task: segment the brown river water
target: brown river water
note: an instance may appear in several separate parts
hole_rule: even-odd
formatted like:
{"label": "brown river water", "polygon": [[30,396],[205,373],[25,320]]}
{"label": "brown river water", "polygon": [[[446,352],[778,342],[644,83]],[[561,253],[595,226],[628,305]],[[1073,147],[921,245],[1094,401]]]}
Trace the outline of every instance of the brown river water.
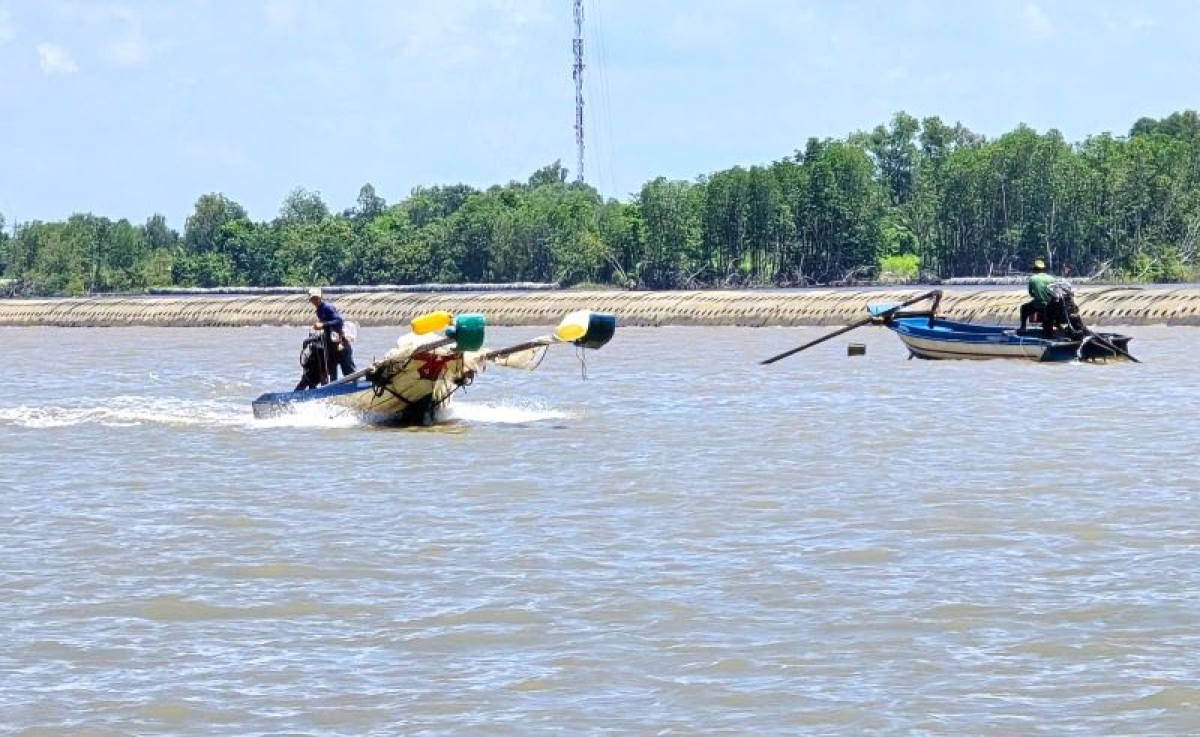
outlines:
{"label": "brown river water", "polygon": [[[0,393],[0,733],[37,735],[529,735],[533,734],[942,735],[1188,735],[1200,733],[1200,425],[1196,328],[1132,327],[1130,350],[1144,362],[1101,365],[912,361],[895,335],[866,327],[766,367],[756,362],[828,332],[830,328],[626,328],[582,366],[571,347],[557,347],[533,373],[492,367],[456,399],[447,424],[415,430],[373,427],[314,411],[279,420],[254,420],[251,399],[295,384],[302,329],[2,328],[7,376]],[[360,367],[387,349],[400,330],[363,328],[357,352]],[[490,330],[489,345],[520,341],[539,329]],[[850,341],[865,344],[865,356],[847,356]]]}

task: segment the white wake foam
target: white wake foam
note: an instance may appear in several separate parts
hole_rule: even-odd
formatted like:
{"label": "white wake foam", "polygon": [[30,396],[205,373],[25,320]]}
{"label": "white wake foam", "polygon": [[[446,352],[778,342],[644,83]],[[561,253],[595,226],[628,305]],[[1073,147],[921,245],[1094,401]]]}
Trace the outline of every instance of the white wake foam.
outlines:
{"label": "white wake foam", "polygon": [[77,400],[56,404],[28,405],[0,408],[0,425],[39,429],[89,425],[116,427],[130,427],[146,425],[240,428],[297,427],[347,427],[358,423],[356,416],[324,406],[298,407],[297,412],[276,418],[258,420],[254,416],[249,402],[230,399],[214,400],[192,400],[176,398],[130,396],[118,396],[98,400],[93,403]]}
{"label": "white wake foam", "polygon": [[571,413],[534,404],[498,403],[474,403],[457,401],[449,404],[444,419],[476,423],[497,424],[520,424],[574,418]]}
{"label": "white wake foam", "polygon": [[[93,425],[112,427],[156,426],[255,429],[282,428],[345,428],[368,423],[351,411],[318,402],[294,404],[290,411],[275,417],[258,419],[254,417],[249,401],[234,399],[199,400],[125,395],[99,399],[91,403],[82,399],[73,399],[62,403],[0,407],[0,425],[38,429]],[[574,418],[571,413],[531,403],[486,403],[452,402],[439,419],[439,423],[460,422],[483,424],[522,424]]]}
{"label": "white wake foam", "polygon": [[352,411],[320,402],[303,402],[291,405],[289,412],[274,417],[251,420],[256,427],[334,428],[350,427],[364,423],[361,417]]}

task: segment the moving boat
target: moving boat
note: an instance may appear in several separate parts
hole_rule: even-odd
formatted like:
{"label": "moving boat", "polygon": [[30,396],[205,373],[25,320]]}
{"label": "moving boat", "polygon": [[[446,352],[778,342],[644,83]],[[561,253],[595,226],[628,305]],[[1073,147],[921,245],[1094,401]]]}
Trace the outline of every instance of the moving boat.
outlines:
{"label": "moving boat", "polygon": [[614,315],[583,310],[568,314],[551,333],[500,349],[484,350],[486,318],[479,313],[454,314],[442,311],[425,314],[412,320],[411,331],[398,339],[396,347],[365,368],[341,379],[312,389],[264,393],[251,403],[255,418],[270,418],[293,412],[304,406],[324,405],[334,411],[352,412],[368,422],[402,425],[431,425],[457,390],[470,384],[489,364],[531,370],[537,368],[549,347],[558,344],[571,344],[582,350],[596,350],[608,343],[614,335],[617,321]]}

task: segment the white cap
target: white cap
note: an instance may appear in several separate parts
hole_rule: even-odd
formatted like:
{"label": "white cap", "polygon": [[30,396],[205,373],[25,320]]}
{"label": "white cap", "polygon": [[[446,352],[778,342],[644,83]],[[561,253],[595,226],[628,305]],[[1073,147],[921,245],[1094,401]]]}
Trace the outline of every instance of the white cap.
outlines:
{"label": "white cap", "polygon": [[322,297],[322,289],[314,287],[307,290],[309,298],[317,297],[318,298]]}

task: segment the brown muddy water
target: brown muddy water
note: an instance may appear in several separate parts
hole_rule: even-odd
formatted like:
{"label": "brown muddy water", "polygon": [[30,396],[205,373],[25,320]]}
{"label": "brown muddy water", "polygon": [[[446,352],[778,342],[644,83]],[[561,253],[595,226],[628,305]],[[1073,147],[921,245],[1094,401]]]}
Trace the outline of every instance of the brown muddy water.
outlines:
{"label": "brown muddy water", "polygon": [[[9,734],[323,734],[1186,735],[1200,732],[1200,452],[1195,328],[1129,327],[1139,364],[1098,365],[910,361],[894,335],[866,327],[764,368],[757,361],[828,332],[828,328],[674,328],[624,328],[582,367],[569,347],[551,353],[536,373],[490,368],[456,400],[448,424],[420,431],[373,427],[315,412],[267,422],[253,419],[249,403],[258,393],[292,387],[303,329],[2,329],[8,377],[0,391],[0,677],[0,726]],[[365,327],[358,348],[359,365],[385,351],[400,331]],[[490,343],[524,339],[538,329],[492,330]],[[847,357],[847,343],[864,343],[866,355]]]}

